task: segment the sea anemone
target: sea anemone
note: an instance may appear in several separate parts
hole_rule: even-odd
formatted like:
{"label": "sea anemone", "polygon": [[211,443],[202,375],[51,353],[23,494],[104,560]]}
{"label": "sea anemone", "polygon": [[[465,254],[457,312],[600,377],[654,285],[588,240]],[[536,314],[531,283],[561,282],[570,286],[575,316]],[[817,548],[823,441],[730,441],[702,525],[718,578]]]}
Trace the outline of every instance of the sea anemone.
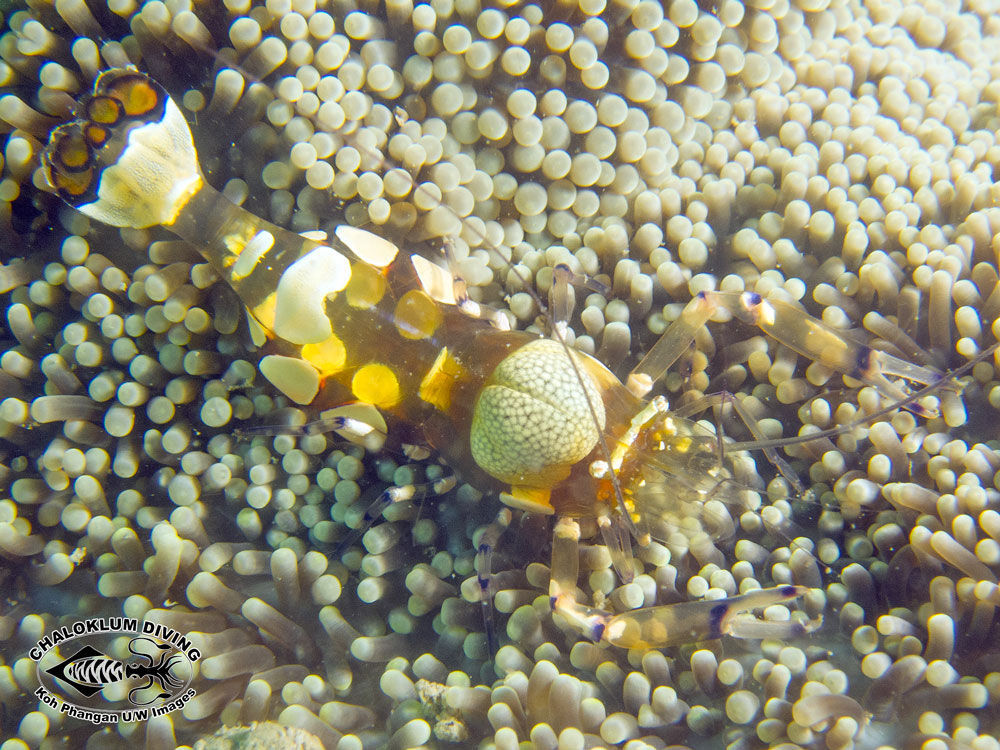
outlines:
{"label": "sea anemone", "polygon": [[[799,496],[781,477],[768,481],[765,506],[736,515],[720,503],[707,510],[731,535],[674,535],[636,550],[635,580],[620,584],[603,544],[582,547],[579,589],[590,600],[619,609],[734,594],[768,581],[812,586],[802,606],[827,624],[802,642],[724,640],[645,653],[592,645],[549,611],[545,520],[526,518],[496,543],[492,588],[502,647],[489,653],[475,552],[497,508],[474,487],[394,505],[354,544],[368,502],[387,486],[431,485],[449,471],[437,462],[346,445],[325,434],[290,435],[281,428],[311,419],[255,375],[257,353],[237,300],[192,247],[157,229],[113,231],[62,205],[38,168],[43,143],[103,68],[133,64],[159,79],[184,108],[208,179],[235,201],[295,231],[325,231],[345,222],[436,251],[445,237],[472,299],[492,305],[520,327],[545,328],[541,307],[559,263],[595,280],[571,317],[567,340],[625,372],[699,290],[751,291],[800,302],[836,329],[864,329],[880,346],[921,365],[955,369],[997,340],[1000,132],[1000,22],[987,4],[812,1],[616,2],[326,4],[277,0],[214,4],[68,1],[10,9],[0,44],[0,126],[5,134],[0,193],[0,285],[8,321],[0,358],[0,646],[0,750],[62,746],[174,748],[226,726],[272,721],[309,732],[327,748],[475,745],[490,747],[701,746],[709,736],[734,747],[997,747],[1000,665],[995,647],[1000,541],[997,441],[991,427],[1000,392],[993,358],[978,361],[959,389],[943,386],[930,399],[942,415],[925,421],[904,411],[786,451],[809,493]],[[40,703],[30,646],[59,625],[92,616],[125,614],[187,632],[202,651],[193,699],[181,710],[148,721],[93,727]],[[719,389],[736,391],[767,437],[852,425],[881,406],[878,394],[735,325],[711,325],[660,387],[682,404]]]}

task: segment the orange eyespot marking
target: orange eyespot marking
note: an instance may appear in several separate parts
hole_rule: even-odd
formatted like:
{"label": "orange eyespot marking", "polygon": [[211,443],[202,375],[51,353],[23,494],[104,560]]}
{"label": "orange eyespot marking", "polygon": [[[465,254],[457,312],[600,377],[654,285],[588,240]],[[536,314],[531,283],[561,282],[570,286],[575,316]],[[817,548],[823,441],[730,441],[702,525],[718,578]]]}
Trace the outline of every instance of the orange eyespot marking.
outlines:
{"label": "orange eyespot marking", "polygon": [[93,147],[98,148],[102,147],[106,142],[110,136],[110,131],[102,125],[88,124],[83,131],[86,139]]}
{"label": "orange eyespot marking", "polygon": [[78,172],[88,169],[91,162],[91,152],[83,133],[77,128],[70,128],[53,133],[47,155],[59,172]]}
{"label": "orange eyespot marking", "polygon": [[149,79],[139,74],[122,74],[110,81],[104,82],[104,93],[120,102],[126,115],[130,117],[136,117],[145,115],[157,109],[161,102],[160,95]]}
{"label": "orange eyespot marking", "polygon": [[119,121],[123,114],[123,107],[121,103],[111,97],[98,95],[93,97],[87,102],[86,109],[86,117],[94,123],[105,125],[113,125]]}
{"label": "orange eyespot marking", "polygon": [[84,171],[78,172],[52,172],[50,176],[56,188],[64,194],[64,197],[76,197],[84,194],[89,188],[93,179],[93,169],[89,168]]}

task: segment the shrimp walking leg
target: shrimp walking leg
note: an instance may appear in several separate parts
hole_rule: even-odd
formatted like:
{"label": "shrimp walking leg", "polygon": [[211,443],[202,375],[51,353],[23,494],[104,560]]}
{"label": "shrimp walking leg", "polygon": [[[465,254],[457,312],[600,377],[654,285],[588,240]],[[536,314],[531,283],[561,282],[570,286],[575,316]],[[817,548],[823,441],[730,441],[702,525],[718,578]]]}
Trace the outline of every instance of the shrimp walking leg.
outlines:
{"label": "shrimp walking leg", "polygon": [[607,620],[611,617],[610,613],[583,605],[579,603],[576,585],[579,573],[579,563],[578,546],[580,535],[579,525],[574,519],[560,518],[554,527],[550,575],[549,594],[550,604],[554,612],[561,616],[574,629],[594,641],[602,640]]}
{"label": "shrimp walking leg", "polygon": [[552,284],[549,291],[549,313],[552,319],[553,337],[559,340],[564,340],[575,305],[575,290],[572,284],[573,278],[572,272],[565,264],[560,264],[553,269]]}
{"label": "shrimp walking leg", "polygon": [[367,532],[371,528],[386,509],[394,504],[411,500],[419,494],[429,492],[435,495],[441,495],[454,488],[456,481],[453,475],[435,481],[431,484],[394,486],[386,489],[367,507],[362,516],[359,525],[339,541],[334,553],[339,556]]}
{"label": "shrimp walking leg", "polygon": [[[937,384],[943,375],[935,369],[916,365],[853,340],[792,304],[778,300],[765,299],[756,293],[701,292],[688,303],[677,318],[629,375],[628,386],[637,395],[644,395],[693,341],[696,330],[721,312],[757,327],[776,341],[824,366],[866,383],[894,401],[907,401],[907,391],[887,378],[894,375],[919,384]],[[907,407],[917,415],[930,418],[936,416],[935,411],[918,403],[907,402]]]}
{"label": "shrimp walking leg", "polygon": [[698,294],[684,308],[678,318],[673,322],[649,351],[630,373],[626,381],[629,389],[638,396],[643,396],[651,390],[654,383],[661,379],[670,367],[693,342],[696,331],[708,322],[716,309],[706,294]]}
{"label": "shrimp walking leg", "polygon": [[752,611],[797,599],[809,592],[807,587],[790,585],[754,590],[725,599],[693,601],[641,608],[616,615],[579,603],[576,584],[579,572],[578,545],[580,534],[579,524],[572,519],[560,518],[555,527],[549,593],[551,608],[575,629],[594,641],[603,641],[622,648],[650,649],[714,639],[727,635],[739,638],[798,638],[817,629],[823,621],[819,618],[805,621],[793,618],[785,620],[764,620],[753,615]]}
{"label": "shrimp walking leg", "polygon": [[[597,520],[600,533],[611,555],[612,565],[620,580],[624,583],[631,582],[634,576],[631,538],[638,532],[626,522],[624,514],[598,516]],[[640,544],[648,544],[648,538],[639,538]]]}
{"label": "shrimp walking leg", "polygon": [[799,598],[808,592],[807,587],[788,585],[757,590],[720,600],[694,601],[644,608],[616,615],[607,620],[603,638],[613,645],[625,648],[655,648],[714,639],[727,635],[739,638],[798,638],[816,630],[822,623],[822,619],[771,621],[755,617],[751,611]]}
{"label": "shrimp walking leg", "polygon": [[333,432],[351,442],[362,446],[371,451],[379,451],[383,446],[387,436],[387,427],[385,421],[373,406],[359,403],[345,405],[324,411],[318,419],[299,424],[285,425],[265,425],[239,429],[239,434],[247,436],[254,435],[275,435],[280,434],[305,436]]}
{"label": "shrimp walking leg", "polygon": [[450,295],[451,299],[447,299],[447,294],[442,298],[435,298],[442,302],[455,305],[464,313],[470,317],[487,321],[495,328],[499,330],[510,330],[510,321],[503,313],[493,308],[482,305],[471,298],[468,292],[468,284],[458,269],[458,262],[455,256],[454,241],[450,238],[445,238],[443,249],[448,266],[452,270]]}
{"label": "shrimp walking leg", "polygon": [[494,622],[493,600],[494,590],[492,578],[492,564],[493,554],[501,537],[511,523],[512,513],[508,508],[502,508],[496,518],[483,532],[476,546],[475,569],[483,615],[484,625],[489,653],[493,656],[497,650],[496,628]]}
{"label": "shrimp walking leg", "polygon": [[[706,294],[710,303],[729,312],[745,322],[755,325],[775,340],[831,369],[838,371],[872,386],[893,401],[905,401],[908,394],[903,388],[889,380],[887,376],[895,376],[920,384],[935,384],[941,380],[942,374],[935,369],[916,365],[853,340],[840,331],[805,313],[800,307],[778,300],[765,299],[756,293],[730,294],[712,292]],[[916,403],[908,403],[906,407],[919,416],[930,418],[938,415],[936,411]]]}

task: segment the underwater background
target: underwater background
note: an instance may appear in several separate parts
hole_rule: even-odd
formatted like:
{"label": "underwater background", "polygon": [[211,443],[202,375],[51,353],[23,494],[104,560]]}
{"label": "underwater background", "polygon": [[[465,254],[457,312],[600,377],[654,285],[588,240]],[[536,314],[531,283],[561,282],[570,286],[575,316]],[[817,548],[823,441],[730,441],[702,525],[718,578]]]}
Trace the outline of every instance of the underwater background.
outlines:
{"label": "underwater background", "polygon": [[[270,720],[304,732],[261,730],[260,746],[350,748],[903,748],[992,750],[1000,746],[998,411],[1000,384],[993,356],[978,362],[963,376],[964,389],[935,392],[942,416],[924,420],[901,410],[841,436],[783,450],[808,492],[794,493],[761,455],[745,466],[764,488],[761,506],[711,520],[725,535],[676,534],[635,550],[641,575],[622,586],[592,522],[584,524],[581,595],[617,611],[793,582],[813,588],[798,606],[825,625],[803,639],[721,640],[641,653],[591,643],[551,613],[547,594],[551,519],[520,514],[494,545],[492,614],[501,648],[490,654],[474,561],[481,536],[502,506],[473,485],[395,505],[343,553],[334,552],[387,486],[434,483],[448,468],[394,451],[368,452],[331,434],[259,434],[316,416],[290,405],[261,375],[241,305],[194,248],[160,229],[114,231],[63,205],[38,166],[47,138],[103,69],[134,65],[166,86],[190,124],[206,179],[237,203],[299,233],[357,224],[431,256],[448,237],[471,297],[503,312],[516,327],[548,332],[541,306],[560,262],[608,286],[579,290],[567,338],[624,376],[699,290],[752,291],[800,301],[810,313],[918,364],[953,370],[998,340],[1000,223],[1000,3],[824,0],[437,2],[41,0],[4,4],[0,56],[0,293],[0,750],[192,746],[220,728]],[[91,617],[126,615],[186,632],[203,654],[184,709],[145,721],[94,726],[41,705],[31,646],[60,626]],[[879,408],[879,396],[743,326],[711,324],[659,387],[677,405],[718,390],[734,391],[770,436],[848,425]],[[109,704],[125,698],[120,685],[102,691]]]}

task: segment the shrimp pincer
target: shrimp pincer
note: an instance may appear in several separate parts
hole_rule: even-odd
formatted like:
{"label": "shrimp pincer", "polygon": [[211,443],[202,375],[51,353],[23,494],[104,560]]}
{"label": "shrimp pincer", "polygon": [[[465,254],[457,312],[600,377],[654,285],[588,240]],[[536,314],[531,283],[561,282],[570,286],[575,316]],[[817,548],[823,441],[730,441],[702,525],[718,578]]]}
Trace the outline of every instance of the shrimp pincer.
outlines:
{"label": "shrimp pincer", "polygon": [[807,587],[790,585],[754,590],[720,600],[702,600],[641,608],[616,615],[580,604],[573,595],[578,573],[576,546],[579,540],[579,526],[574,519],[562,518],[556,525],[553,544],[552,569],[549,594],[552,608],[575,628],[592,640],[630,649],[658,648],[720,638],[725,635],[746,638],[779,637],[799,637],[817,629],[822,623],[822,617],[809,620],[765,621],[752,616],[751,611],[797,599],[808,592]]}
{"label": "shrimp pincer", "polygon": [[[649,606],[616,615],[580,602],[577,592],[579,527],[575,518],[595,518],[623,578],[631,573],[630,539],[662,538],[709,503],[739,504],[746,489],[737,469],[721,454],[719,436],[671,412],[662,396],[644,401],[645,392],[689,345],[698,328],[717,316],[736,316],[798,352],[873,387],[920,415],[930,414],[889,377],[899,375],[918,383],[938,383],[942,375],[856,343],[793,305],[752,294],[706,293],[696,296],[633,373],[629,388],[598,360],[556,341],[491,324],[499,319],[468,303],[462,284],[432,262],[364,229],[342,224],[323,243],[283,229],[234,204],[208,184],[200,168],[193,137],[178,107],[159,84],[136,70],[105,71],[77,107],[75,120],[54,129],[43,158],[49,182],[68,203],[93,219],[118,227],[143,228],[161,226],[193,244],[246,305],[250,335],[263,352],[258,369],[276,390],[310,414],[300,433],[327,429],[376,450],[388,439],[430,445],[461,478],[522,511],[556,516],[549,599],[558,616],[589,637],[625,648],[651,648],[721,637],[796,637],[816,629],[820,621],[756,616],[752,612],[801,598],[808,589],[791,585],[745,591],[729,598]],[[387,496],[365,516],[368,523],[396,498]],[[483,594],[490,590],[486,573],[479,571]]]}

